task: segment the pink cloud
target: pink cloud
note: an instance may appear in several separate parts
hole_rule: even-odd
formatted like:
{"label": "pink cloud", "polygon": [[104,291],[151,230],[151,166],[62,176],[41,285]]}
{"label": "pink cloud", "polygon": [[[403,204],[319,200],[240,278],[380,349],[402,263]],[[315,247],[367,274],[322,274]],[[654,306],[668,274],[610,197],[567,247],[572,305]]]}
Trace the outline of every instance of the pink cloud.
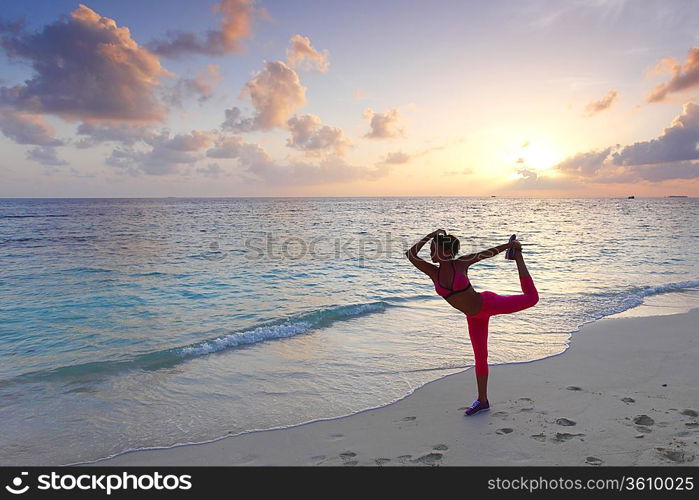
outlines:
{"label": "pink cloud", "polygon": [[699,159],[699,150],[697,146],[699,142],[699,105],[689,102],[684,105],[682,113],[674,119],[670,126],[664,129],[663,133],[658,137],[647,141],[638,142],[624,148],[619,152],[613,155],[614,165],[630,165],[651,164],[686,160]]}
{"label": "pink cloud", "polygon": [[19,144],[29,144],[41,146],[61,146],[63,142],[55,138],[53,127],[44,120],[43,116],[18,111],[8,108],[0,109],[0,130],[6,136]]}
{"label": "pink cloud", "polygon": [[214,147],[207,151],[207,157],[222,159],[236,159],[241,170],[242,177],[250,183],[263,183],[267,185],[317,185],[329,183],[338,183],[362,180],[375,180],[384,176],[390,172],[390,166],[386,165],[371,167],[351,165],[341,158],[335,155],[326,156],[316,163],[295,161],[281,163],[276,161],[258,144],[245,142],[242,138],[220,136],[216,142]]}
{"label": "pink cloud", "polygon": [[193,33],[181,31],[169,31],[165,40],[154,40],[147,45],[150,50],[159,55],[169,57],[176,57],[189,53],[193,53],[218,56],[233,52],[237,52],[242,49],[241,40],[251,37],[252,25],[255,17],[268,17],[265,9],[255,9],[253,0],[222,0],[214,9],[221,14],[221,24],[219,29],[208,31],[204,39]]}
{"label": "pink cloud", "polygon": [[341,128],[323,125],[319,117],[311,114],[306,114],[299,117],[295,116],[286,121],[292,136],[287,141],[287,146],[297,149],[309,152],[318,152],[331,149],[341,156],[351,147],[351,143]]}
{"label": "pink cloud", "polygon": [[581,182],[613,183],[660,182],[675,179],[699,179],[699,118],[699,105],[689,102],[684,105],[682,113],[674,119],[670,126],[665,128],[661,135],[648,141],[642,141],[623,147],[618,145],[600,150],[594,150],[574,155],[555,166],[558,171]]}
{"label": "pink cloud", "polygon": [[150,146],[150,150],[137,150],[132,147],[127,148],[119,147],[114,150],[106,160],[106,164],[120,168],[125,172],[132,175],[137,175],[142,172],[151,175],[167,175],[180,173],[182,166],[193,165],[204,157],[204,150],[211,145],[215,138],[215,134],[205,131],[194,131],[188,134],[178,134],[171,138],[169,131],[163,131],[146,139],[145,142]]}
{"label": "pink cloud", "polygon": [[306,88],[301,85],[298,75],[295,71],[282,61],[265,62],[264,69],[254,75],[252,79],[246,84],[241,92],[241,97],[249,99],[255,110],[255,116],[248,118],[244,118],[239,108],[235,107],[229,110],[225,110],[226,119],[221,128],[240,132],[255,130],[269,130],[276,127],[285,128],[287,120],[292,116],[295,111],[306,104]]}
{"label": "pink cloud", "polygon": [[677,59],[671,58],[666,58],[660,61],[653,72],[659,72],[669,70],[672,74],[671,79],[667,82],[660,84],[653,88],[646,98],[647,102],[652,103],[664,101],[668,94],[677,92],[695,87],[699,85],[699,47],[694,47],[689,50],[686,62],[682,64]]}
{"label": "pink cloud", "polygon": [[585,108],[585,112],[588,116],[592,116],[600,112],[609,108],[617,98],[618,94],[615,90],[610,90],[599,100],[588,103]]}
{"label": "pink cloud", "polygon": [[161,66],[158,57],[138,45],[132,38],[128,27],[118,27],[114,20],[101,16],[81,3],[70,15],[44,27],[42,31],[28,34],[19,29],[0,26],[3,47],[9,57],[29,61],[34,69],[34,76],[20,85],[0,87],[0,102],[27,112],[53,114],[68,120],[130,122],[154,122],[164,119],[166,112],[154,94],[161,76],[168,74]]}
{"label": "pink cloud", "polygon": [[405,132],[404,128],[400,122],[399,110],[395,108],[390,108],[384,113],[376,113],[369,107],[364,113],[364,117],[370,120],[370,131],[363,137],[374,139],[394,138],[404,136]]}
{"label": "pink cloud", "polygon": [[205,102],[213,96],[215,87],[222,79],[217,65],[213,64],[209,64],[206,69],[193,78],[182,78],[177,81],[174,86],[166,91],[164,98],[171,104],[181,107],[185,99],[190,96],[197,96],[197,100],[201,103]]}
{"label": "pink cloud", "polygon": [[290,66],[295,67],[300,66],[306,69],[311,69],[315,66],[318,72],[324,73],[327,72],[329,66],[328,55],[328,51],[319,52],[312,46],[309,38],[297,34],[292,37],[290,41],[291,46],[287,50],[287,59]]}

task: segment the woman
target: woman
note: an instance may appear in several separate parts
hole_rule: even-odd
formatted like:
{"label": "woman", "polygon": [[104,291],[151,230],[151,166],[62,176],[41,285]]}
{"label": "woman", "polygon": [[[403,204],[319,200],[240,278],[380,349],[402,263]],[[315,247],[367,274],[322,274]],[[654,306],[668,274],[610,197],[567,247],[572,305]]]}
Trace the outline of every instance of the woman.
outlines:
{"label": "woman", "polygon": [[[469,416],[490,408],[487,396],[488,367],[487,360],[487,342],[489,318],[494,315],[513,313],[534,306],[539,300],[538,293],[524,262],[520,242],[515,240],[478,253],[456,257],[460,246],[459,240],[440,229],[424,237],[405,253],[412,264],[430,277],[434,283],[436,292],[452,306],[466,315],[469,334],[475,357],[475,372],[478,390],[478,397],[466,411],[465,415]],[[491,291],[475,292],[467,276],[468,267],[482,260],[493,256],[509,248],[513,248],[514,259],[517,263],[522,293],[521,295],[499,295]],[[433,265],[418,257],[419,250],[431,239],[431,258],[438,266]]]}

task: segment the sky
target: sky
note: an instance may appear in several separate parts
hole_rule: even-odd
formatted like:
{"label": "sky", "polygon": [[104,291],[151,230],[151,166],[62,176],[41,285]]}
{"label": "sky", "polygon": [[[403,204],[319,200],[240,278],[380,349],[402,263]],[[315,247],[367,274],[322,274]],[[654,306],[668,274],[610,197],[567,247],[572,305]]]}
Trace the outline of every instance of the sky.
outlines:
{"label": "sky", "polygon": [[342,2],[249,0],[51,1],[3,1],[0,27],[0,197],[461,196],[568,197],[699,196],[699,12],[694,1],[615,0],[365,1]]}

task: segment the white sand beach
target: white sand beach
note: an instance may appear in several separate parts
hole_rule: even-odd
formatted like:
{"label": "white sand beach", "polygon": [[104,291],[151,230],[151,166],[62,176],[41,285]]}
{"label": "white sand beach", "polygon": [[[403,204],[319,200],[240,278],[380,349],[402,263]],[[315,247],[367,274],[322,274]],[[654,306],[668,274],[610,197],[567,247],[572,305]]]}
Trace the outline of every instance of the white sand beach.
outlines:
{"label": "white sand beach", "polygon": [[204,444],[131,452],[94,464],[99,465],[299,465],[339,466],[454,465],[482,466],[571,465],[610,466],[633,465],[699,465],[699,308],[685,313],[648,316],[619,315],[584,325],[571,339],[570,346],[563,354],[537,361],[490,367],[489,398],[492,410],[469,417],[463,416],[463,407],[469,405],[475,393],[474,373],[469,370],[429,383],[406,398],[391,405],[337,419],[309,423],[291,428],[251,433]]}

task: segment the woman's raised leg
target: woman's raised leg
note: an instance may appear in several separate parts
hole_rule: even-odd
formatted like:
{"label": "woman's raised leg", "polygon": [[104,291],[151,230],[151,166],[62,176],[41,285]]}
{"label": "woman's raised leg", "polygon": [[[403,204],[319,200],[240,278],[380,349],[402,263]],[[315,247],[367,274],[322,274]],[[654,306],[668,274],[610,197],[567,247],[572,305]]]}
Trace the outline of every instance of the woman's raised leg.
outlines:
{"label": "woman's raised leg", "polygon": [[517,312],[533,306],[538,302],[539,298],[538,292],[525,264],[521,251],[517,251],[515,258],[517,263],[521,288],[523,293],[520,295],[502,295],[494,294],[491,300],[490,306],[490,313],[494,315],[497,314],[507,314]]}

